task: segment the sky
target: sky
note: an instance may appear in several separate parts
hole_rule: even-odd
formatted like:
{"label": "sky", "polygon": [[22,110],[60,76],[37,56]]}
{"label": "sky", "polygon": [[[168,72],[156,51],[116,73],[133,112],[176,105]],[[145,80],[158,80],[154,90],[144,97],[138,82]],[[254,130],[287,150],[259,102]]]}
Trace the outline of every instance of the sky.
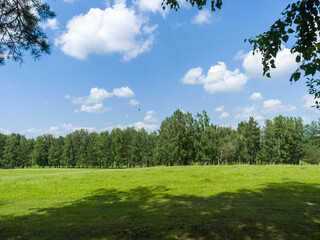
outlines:
{"label": "sky", "polygon": [[181,0],[181,8],[178,12],[161,8],[161,0],[89,0],[57,0],[48,2],[58,16],[41,25],[52,44],[52,53],[35,62],[27,53],[23,63],[8,62],[0,68],[0,132],[7,134],[15,132],[23,134],[30,138],[44,134],[63,135],[81,128],[98,132],[118,127],[123,128],[129,127],[142,128],[151,131],[159,129],[162,120],[170,116],[177,109],[194,114],[206,110],[213,124],[236,127],[238,123],[252,116],[262,125],[265,119],[271,119],[280,114],[285,116],[302,117],[305,123],[318,119],[320,112],[310,106],[314,104],[313,97],[308,93],[304,78],[295,83],[289,83],[290,74],[296,70],[295,56],[290,53],[290,42],[283,47],[276,60],[277,69],[271,72],[271,79],[262,76],[261,55],[252,55],[252,46],[244,40],[265,32],[281,16],[281,12],[292,1],[264,0],[257,1],[247,0],[226,0],[221,10],[211,13],[207,7],[200,11]]}

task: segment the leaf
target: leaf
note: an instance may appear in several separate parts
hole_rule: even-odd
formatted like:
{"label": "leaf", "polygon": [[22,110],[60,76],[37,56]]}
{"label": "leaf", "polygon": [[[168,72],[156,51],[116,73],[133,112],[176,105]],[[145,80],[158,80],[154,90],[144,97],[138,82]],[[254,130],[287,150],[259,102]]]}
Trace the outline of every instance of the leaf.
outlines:
{"label": "leaf", "polygon": [[291,83],[293,80],[295,81],[298,81],[300,79],[301,75],[301,73],[300,72],[296,72],[292,74],[290,78]]}

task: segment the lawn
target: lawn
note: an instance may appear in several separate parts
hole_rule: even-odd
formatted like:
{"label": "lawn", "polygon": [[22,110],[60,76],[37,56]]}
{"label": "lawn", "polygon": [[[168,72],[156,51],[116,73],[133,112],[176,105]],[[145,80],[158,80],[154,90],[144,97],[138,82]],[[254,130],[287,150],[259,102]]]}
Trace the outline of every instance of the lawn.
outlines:
{"label": "lawn", "polygon": [[320,166],[190,166],[188,167],[163,167],[113,170],[107,169],[52,169],[0,170],[0,240],[20,239],[178,239],[320,239]]}

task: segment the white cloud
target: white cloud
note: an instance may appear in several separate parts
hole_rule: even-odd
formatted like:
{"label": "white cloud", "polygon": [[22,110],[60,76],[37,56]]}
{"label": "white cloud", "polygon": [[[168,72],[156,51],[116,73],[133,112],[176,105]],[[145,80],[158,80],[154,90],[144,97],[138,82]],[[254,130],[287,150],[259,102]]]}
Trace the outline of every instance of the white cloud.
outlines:
{"label": "white cloud", "polygon": [[156,116],[154,115],[158,114],[154,111],[152,110],[147,112],[145,117],[144,120],[146,122],[154,123],[158,122],[158,119],[154,117]]}
{"label": "white cloud", "polygon": [[[319,112],[319,110],[317,110],[317,109],[313,107],[313,106],[317,105],[315,103],[316,100],[314,98],[314,95],[307,94],[303,96],[302,100],[305,102],[303,106],[304,108],[312,111],[320,113]],[[318,98],[317,100],[319,101],[320,101]]]}
{"label": "white cloud", "polygon": [[[85,97],[81,97],[75,98],[72,99],[72,103],[77,104],[79,103],[86,104],[100,103],[104,101],[105,99],[113,96],[113,94],[109,92],[102,88],[100,89],[96,87],[91,89],[89,95]],[[66,98],[70,98],[69,94],[64,97]]]}
{"label": "white cloud", "polygon": [[90,106],[85,104],[81,105],[80,110],[75,110],[75,112],[79,112],[96,113],[101,113],[108,112],[112,109],[110,108],[104,107],[102,103],[97,103],[95,104]]}
{"label": "white cloud", "polygon": [[82,14],[74,17],[66,24],[67,31],[65,32],[55,41],[56,45],[60,46],[64,53],[78,59],[86,59],[90,53],[105,55],[103,54],[119,53],[123,56],[123,60],[127,61],[138,56],[138,55],[150,51],[154,38],[154,32],[158,25],[150,26],[148,24],[148,19],[136,13],[134,9],[126,7],[125,1],[117,1],[115,1],[114,5],[103,10],[98,8],[91,8],[86,14]]}
{"label": "white cloud", "polygon": [[76,0],[63,0],[64,2],[68,3],[72,3]]}
{"label": "white cloud", "polygon": [[145,130],[150,132],[154,131],[159,128],[158,124],[150,123],[141,122],[137,122],[133,124],[133,127],[137,128],[135,129],[140,129],[144,128]]}
{"label": "white cloud", "polygon": [[263,102],[262,111],[264,113],[269,113],[286,112],[290,112],[296,110],[296,107],[293,105],[283,105],[281,101],[277,99],[271,99]]}
{"label": "white cloud", "polygon": [[243,87],[247,82],[247,78],[245,74],[241,73],[237,68],[233,72],[227,69],[225,62],[218,62],[218,65],[212,66],[209,70],[206,76],[202,75],[202,68],[198,67],[199,68],[194,68],[189,70],[181,81],[185,84],[203,84],[205,91],[211,94],[222,92],[234,92],[241,91]]}
{"label": "white cloud", "polygon": [[198,11],[198,14],[193,18],[192,23],[195,24],[201,25],[203,24],[207,24],[211,23],[212,17],[212,16],[211,12],[207,9],[203,10]]}
{"label": "white cloud", "polygon": [[243,120],[247,120],[251,117],[258,121],[262,121],[264,118],[264,117],[260,115],[258,108],[255,106],[248,106],[244,107],[239,107],[234,110],[237,112],[236,119]]}
{"label": "white cloud", "polygon": [[12,133],[10,131],[6,129],[0,128],[0,133],[2,133],[6,135],[8,135]]}
{"label": "white cloud", "polygon": [[260,92],[256,92],[254,93],[248,98],[254,101],[258,100],[262,100],[263,98]]}
{"label": "white cloud", "polygon": [[117,88],[113,90],[113,95],[123,98],[127,98],[134,97],[135,94],[134,93],[130,88],[126,86],[126,87]]}
{"label": "white cloud", "polygon": [[[91,89],[89,94],[88,96],[80,97],[72,97],[68,95],[63,96],[67,99],[71,99],[72,104],[81,104],[81,105],[80,109],[76,109],[75,112],[100,113],[102,113],[107,112],[111,110],[111,108],[103,106],[103,101],[108,98],[115,96],[122,98],[127,98],[132,97],[135,95],[133,91],[133,90],[126,86],[126,87],[117,88],[113,89],[112,93],[107,91],[103,88],[100,89],[96,87]],[[132,104],[130,105],[138,104],[139,102],[133,99],[128,103]]]}
{"label": "white cloud", "polygon": [[48,28],[52,29],[50,30],[56,30],[60,28],[58,26],[59,24],[56,18],[53,19],[48,19],[46,23],[41,23],[39,24],[41,28],[45,29],[44,30]]}
{"label": "white cloud", "polygon": [[203,69],[200,67],[196,67],[198,68],[193,68],[189,70],[181,80],[184,84],[188,84],[193,85],[191,84],[196,84],[198,83],[200,79],[204,77],[202,74],[203,73]]}
{"label": "white cloud", "polygon": [[[295,59],[297,55],[295,54],[291,54],[290,49],[286,48],[283,46],[276,57],[275,61],[276,69],[271,69],[270,73],[272,78],[279,78],[284,77],[289,74],[291,74],[300,66],[296,63]],[[263,73],[262,56],[260,52],[257,52],[253,55],[251,50],[249,53],[244,53],[240,51],[235,58],[238,59],[243,59],[243,63],[242,65],[246,72],[247,78],[263,78]]]}
{"label": "white cloud", "polygon": [[131,99],[129,102],[129,103],[131,106],[135,106],[139,104],[139,101],[135,100],[136,99]]}
{"label": "white cloud", "polygon": [[229,117],[231,115],[229,113],[225,112],[224,112],[220,114],[219,119],[224,119]]}
{"label": "white cloud", "polygon": [[154,110],[151,110],[147,112],[143,122],[141,121],[136,122],[132,124],[124,125],[119,125],[121,124],[115,125],[111,125],[101,130],[102,131],[108,130],[109,131],[116,128],[125,129],[128,127],[133,127],[138,130],[143,128],[147,131],[151,132],[157,130],[159,127],[158,123],[158,119],[155,118],[156,113],[157,114]]}
{"label": "white cloud", "polygon": [[145,12],[150,12],[154,13],[158,12],[162,13],[163,11],[161,4],[164,1],[162,0],[136,0],[132,3],[138,7],[140,11]]}
{"label": "white cloud", "polygon": [[215,112],[223,112],[224,110],[224,106],[222,106],[224,105],[220,106],[216,108],[215,107]]}
{"label": "white cloud", "polygon": [[40,129],[32,128],[24,130],[23,129],[20,133],[25,135],[28,137],[34,137],[45,134],[51,134],[57,137],[58,136],[63,136],[67,134],[76,130],[84,129],[89,131],[91,132],[95,130],[95,128],[93,127],[89,127],[75,126],[69,123],[70,124],[64,123],[63,123],[56,126],[52,126],[47,129]]}

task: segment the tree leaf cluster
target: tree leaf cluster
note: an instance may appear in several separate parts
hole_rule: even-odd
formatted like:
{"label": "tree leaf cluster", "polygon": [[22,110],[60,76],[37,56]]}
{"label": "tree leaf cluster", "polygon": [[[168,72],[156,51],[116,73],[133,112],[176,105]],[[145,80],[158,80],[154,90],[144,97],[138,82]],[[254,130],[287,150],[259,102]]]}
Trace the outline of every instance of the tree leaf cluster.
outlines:
{"label": "tree leaf cluster", "polygon": [[43,54],[49,54],[51,50],[49,42],[46,35],[40,25],[40,23],[55,17],[55,13],[50,8],[48,4],[41,0],[1,0],[0,5],[0,65],[4,64],[6,60],[11,60],[19,62],[23,61],[24,52],[29,52],[34,59],[38,59]]}

